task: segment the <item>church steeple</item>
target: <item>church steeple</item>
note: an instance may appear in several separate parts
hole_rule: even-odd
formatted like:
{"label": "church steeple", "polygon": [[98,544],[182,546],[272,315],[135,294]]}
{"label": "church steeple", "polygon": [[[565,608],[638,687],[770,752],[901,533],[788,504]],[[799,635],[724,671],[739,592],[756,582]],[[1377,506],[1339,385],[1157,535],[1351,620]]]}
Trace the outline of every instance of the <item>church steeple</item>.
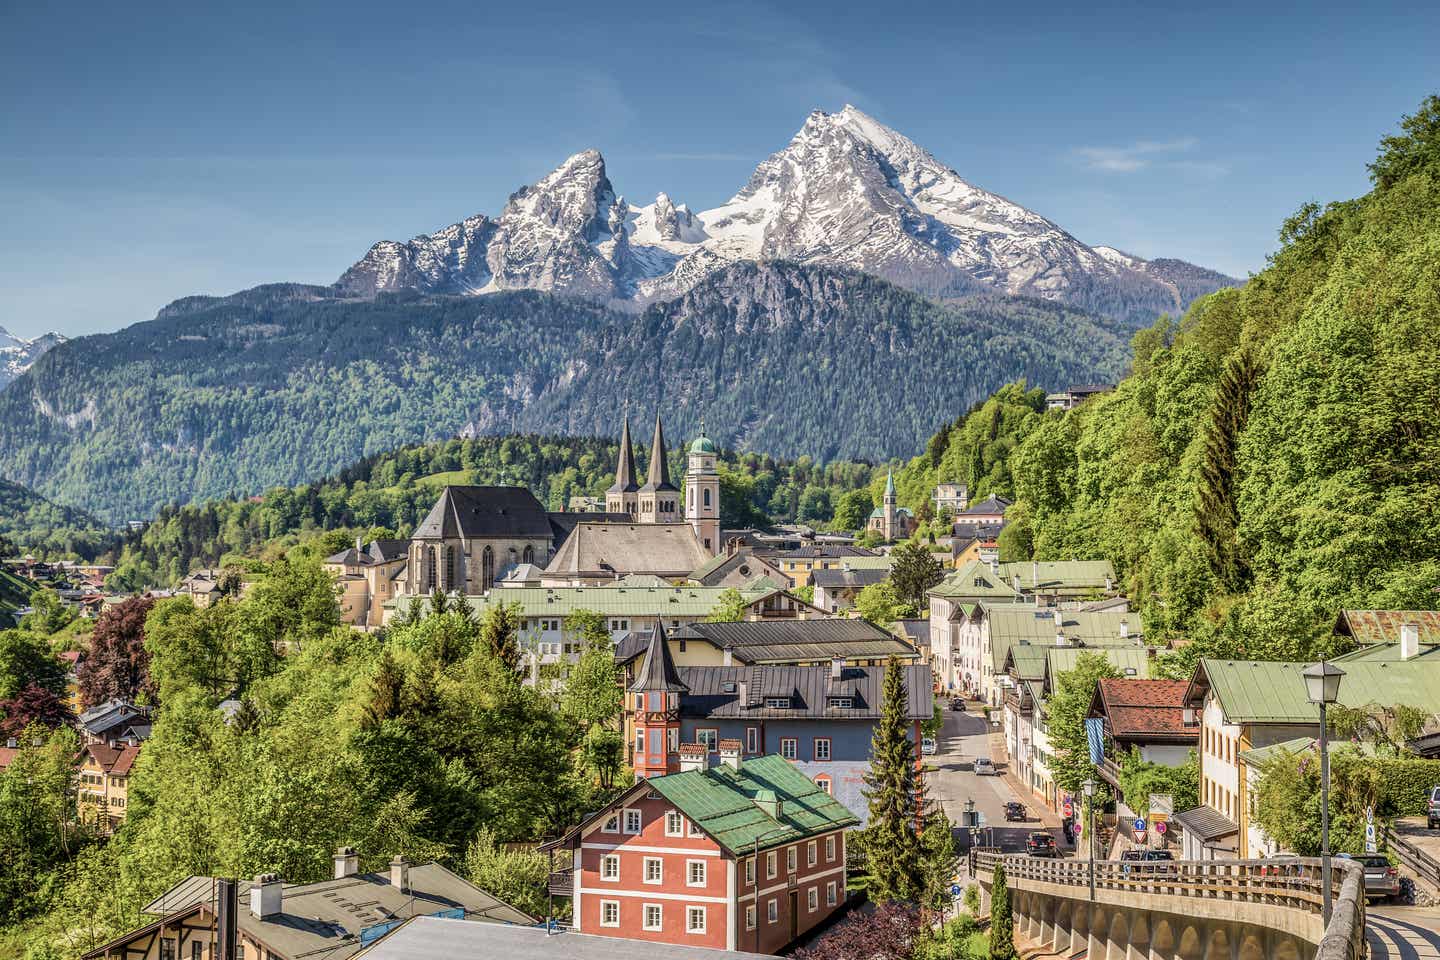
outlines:
{"label": "church steeple", "polygon": [[606,507],[608,513],[626,513],[634,517],[638,509],[638,495],[639,487],[636,481],[635,456],[629,428],[628,415],[623,420],[622,434],[614,484],[607,490]]}
{"label": "church steeple", "polygon": [[647,482],[639,490],[639,520],[643,523],[679,523],[678,497],[679,491],[671,482],[668,466],[668,459],[660,417],[657,412],[651,449]]}

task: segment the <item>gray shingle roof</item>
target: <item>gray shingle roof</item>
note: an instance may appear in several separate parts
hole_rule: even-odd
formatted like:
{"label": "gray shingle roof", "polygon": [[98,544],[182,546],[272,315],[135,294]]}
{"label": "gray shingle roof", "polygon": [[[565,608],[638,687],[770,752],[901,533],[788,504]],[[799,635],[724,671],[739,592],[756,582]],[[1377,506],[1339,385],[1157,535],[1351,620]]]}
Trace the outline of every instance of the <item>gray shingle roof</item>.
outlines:
{"label": "gray shingle roof", "polygon": [[662,622],[657,619],[647,644],[645,658],[630,689],[633,692],[646,692],[663,691],[680,692],[688,689],[685,683],[677,675]]}
{"label": "gray shingle roof", "polygon": [[889,568],[872,568],[850,569],[842,568],[820,569],[811,572],[811,581],[814,587],[828,589],[859,588],[886,581],[890,575]]}
{"label": "gray shingle roof", "polygon": [[658,942],[639,942],[631,939],[566,932],[549,936],[543,928],[468,923],[463,921],[429,917],[418,917],[409,921],[379,942],[365,954],[365,960],[451,960],[456,957],[479,958],[505,958],[509,960],[630,960],[641,955],[648,960],[774,960],[770,956]]}
{"label": "gray shingle roof", "polygon": [[[883,666],[842,668],[840,680],[831,680],[831,667],[761,666],[694,666],[678,668],[679,677],[690,691],[681,697],[681,716],[690,718],[811,719],[857,720],[879,718],[882,707]],[[932,676],[929,665],[904,665],[910,719],[929,719],[933,714]],[[829,696],[848,696],[855,699],[852,709],[830,708],[826,702]],[[765,707],[764,697],[792,697],[791,708]]]}
{"label": "gray shingle roof", "polygon": [[435,505],[413,534],[414,539],[435,539],[484,537],[489,538],[504,537],[550,539],[552,535],[550,520],[544,508],[529,490],[522,487],[449,485],[443,488]]}
{"label": "gray shingle roof", "polygon": [[579,523],[546,567],[546,574],[554,576],[578,575],[587,577],[647,573],[670,577],[687,576],[710,557],[688,523],[643,524],[639,523]]}

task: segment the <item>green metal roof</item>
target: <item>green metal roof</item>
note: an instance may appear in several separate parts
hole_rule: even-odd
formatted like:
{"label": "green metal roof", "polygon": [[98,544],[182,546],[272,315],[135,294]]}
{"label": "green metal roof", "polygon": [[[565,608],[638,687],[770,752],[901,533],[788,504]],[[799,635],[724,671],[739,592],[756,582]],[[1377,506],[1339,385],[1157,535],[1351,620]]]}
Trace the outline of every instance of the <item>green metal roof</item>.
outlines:
{"label": "green metal roof", "polygon": [[[986,614],[989,620],[992,667],[996,672],[1003,670],[1006,655],[1012,646],[1023,643],[1044,647],[1056,647],[1056,635],[1061,632],[1073,643],[1091,648],[1116,646],[1137,648],[1141,632],[1139,614],[1096,611],[1059,610],[1060,624],[1055,623],[1056,608],[1038,608],[1032,605],[1016,605],[1013,609],[1003,605],[986,605]],[[1128,637],[1121,638],[1121,621],[1127,623]]]}
{"label": "green metal roof", "polygon": [[948,599],[998,600],[1020,602],[1021,597],[1005,579],[992,571],[989,565],[977,560],[973,560],[958,569],[929,591],[928,595]]}
{"label": "green metal roof", "polygon": [[[1332,658],[1332,662],[1401,662],[1400,645],[1396,643],[1377,643],[1359,647],[1343,655]],[[1415,659],[1427,658],[1440,661],[1440,645],[1422,643],[1419,647]]]}
{"label": "green metal roof", "polygon": [[1144,647],[1052,647],[1047,650],[1048,688],[1053,690],[1060,674],[1074,670],[1081,655],[1092,654],[1101,656],[1127,677],[1142,679],[1149,677],[1151,657]]}
{"label": "green metal roof", "polygon": [[889,555],[880,555],[878,556],[854,556],[841,558],[843,568],[848,568],[853,570],[866,569],[890,569],[893,564],[893,558]]}
{"label": "green metal roof", "polygon": [[1115,572],[1109,560],[1073,561],[1026,561],[999,563],[999,574],[1013,585],[1014,579],[1019,576],[1023,590],[1032,591],[1038,588],[1041,592],[1078,593],[1103,592],[1108,578],[1113,587],[1115,583]]}
{"label": "green metal roof", "polygon": [[[761,850],[821,833],[858,825],[859,821],[844,805],[823,790],[781,756],[774,754],[743,761],[739,771],[722,764],[703,771],[692,771],[649,779],[647,784],[675,805],[677,809],[733,854],[742,854],[759,840]],[[773,818],[755,802],[771,791],[780,804],[779,818]]]}
{"label": "green metal roof", "polygon": [[[1186,696],[1187,703],[1202,700],[1205,689],[1213,690],[1229,723],[1318,723],[1318,706],[1309,702],[1302,672],[1307,663],[1219,660],[1206,658],[1200,661]],[[1344,675],[1339,686],[1339,703],[1356,708],[1374,703],[1432,709],[1440,700],[1440,659],[1421,658],[1408,661],[1352,661],[1343,663]]]}
{"label": "green metal roof", "polygon": [[1010,662],[1013,664],[1016,677],[1022,681],[1043,681],[1048,660],[1048,648],[1025,644],[1012,646],[1009,651]]}
{"label": "green metal roof", "polygon": [[717,450],[714,444],[709,438],[702,435],[698,437],[690,444],[689,453],[694,454],[715,454]]}
{"label": "green metal roof", "polygon": [[[1281,753],[1298,754],[1315,750],[1318,746],[1318,739],[1306,736],[1264,746],[1240,751],[1239,757],[1248,764],[1257,766],[1262,765]],[[1375,744],[1366,743],[1341,742],[1332,744],[1328,747],[1332,754],[1345,750],[1357,749],[1367,756],[1375,755]]]}
{"label": "green metal roof", "polygon": [[697,581],[701,581],[710,574],[732,559],[732,555],[725,553],[721,553],[703,564],[691,573],[690,579]]}

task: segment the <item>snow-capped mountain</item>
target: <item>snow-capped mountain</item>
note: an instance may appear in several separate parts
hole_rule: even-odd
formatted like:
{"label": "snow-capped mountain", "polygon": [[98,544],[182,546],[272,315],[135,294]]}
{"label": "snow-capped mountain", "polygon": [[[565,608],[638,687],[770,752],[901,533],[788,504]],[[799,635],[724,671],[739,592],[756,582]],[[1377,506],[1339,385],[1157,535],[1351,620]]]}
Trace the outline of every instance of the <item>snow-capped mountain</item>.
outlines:
{"label": "snow-capped mountain", "polygon": [[479,215],[407,243],[381,242],[338,280],[338,287],[358,295],[408,287],[435,292],[484,293],[502,289],[531,288],[642,302],[678,296],[724,264],[741,260],[783,260],[857,269],[930,295],[949,296],[987,290],[1056,300],[1141,320],[1161,311],[1183,309],[1196,295],[1235,282],[1226,276],[1178,261],[1147,261],[1110,247],[1086,245],[1049,220],[1002,197],[973,186],[912,141],[849,105],[837,114],[815,111],[787,146],[758,165],[747,184],[724,205],[696,214],[663,193],[647,206],[632,206],[614,192],[598,150],[579,153],[533,186],[517,191],[497,219]]}
{"label": "snow-capped mountain", "polygon": [[0,326],[0,390],[30,367],[40,356],[55,346],[67,339],[56,333],[48,333],[31,340],[27,340],[8,333],[4,328]]}

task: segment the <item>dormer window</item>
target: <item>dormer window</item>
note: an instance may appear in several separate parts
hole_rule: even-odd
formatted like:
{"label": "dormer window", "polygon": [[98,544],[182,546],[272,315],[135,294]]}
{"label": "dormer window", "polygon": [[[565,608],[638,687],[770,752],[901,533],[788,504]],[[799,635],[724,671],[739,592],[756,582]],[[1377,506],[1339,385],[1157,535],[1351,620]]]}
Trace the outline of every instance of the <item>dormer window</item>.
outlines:
{"label": "dormer window", "polygon": [[830,697],[827,702],[828,706],[832,709],[853,709],[853,697]]}
{"label": "dormer window", "polygon": [[790,697],[767,697],[764,702],[766,708],[775,709],[790,709],[792,705]]}

